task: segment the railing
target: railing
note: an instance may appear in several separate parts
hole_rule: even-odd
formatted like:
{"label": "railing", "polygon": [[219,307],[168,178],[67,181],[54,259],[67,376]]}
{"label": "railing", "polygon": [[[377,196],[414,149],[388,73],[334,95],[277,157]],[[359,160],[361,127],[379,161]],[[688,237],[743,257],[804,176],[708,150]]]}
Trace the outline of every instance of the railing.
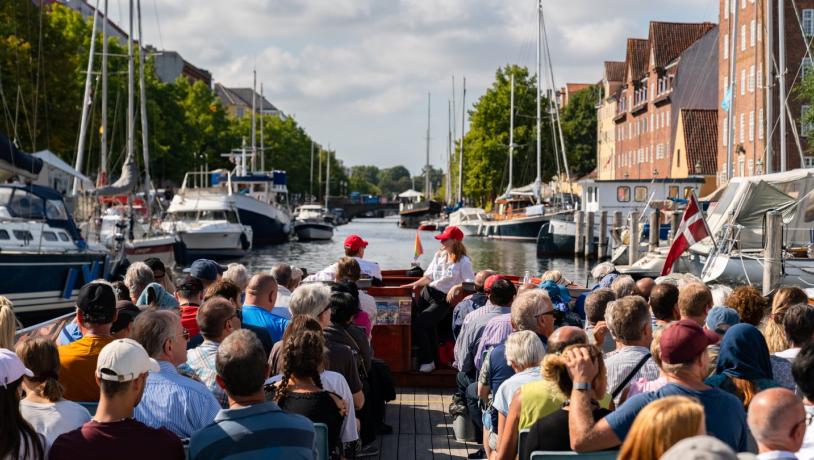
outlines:
{"label": "railing", "polygon": [[[192,171],[186,173],[178,194],[183,195],[187,189],[197,189],[218,188],[211,185],[211,178],[214,171]],[[220,173],[221,175],[226,174],[227,179],[226,184],[229,196],[232,194],[232,174],[228,171],[224,173]]]}

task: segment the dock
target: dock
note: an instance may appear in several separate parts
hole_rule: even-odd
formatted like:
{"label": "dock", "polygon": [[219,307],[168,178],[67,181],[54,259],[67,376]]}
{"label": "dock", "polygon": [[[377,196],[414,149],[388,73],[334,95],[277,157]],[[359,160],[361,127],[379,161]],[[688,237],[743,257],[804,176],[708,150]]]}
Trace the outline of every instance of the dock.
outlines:
{"label": "dock", "polygon": [[466,459],[468,454],[475,452],[480,446],[472,442],[460,442],[455,440],[452,424],[452,417],[448,414],[447,409],[451,402],[454,388],[432,388],[398,387],[396,400],[388,403],[386,407],[385,422],[393,428],[393,434],[378,436],[376,442],[379,449],[379,460],[429,460]]}

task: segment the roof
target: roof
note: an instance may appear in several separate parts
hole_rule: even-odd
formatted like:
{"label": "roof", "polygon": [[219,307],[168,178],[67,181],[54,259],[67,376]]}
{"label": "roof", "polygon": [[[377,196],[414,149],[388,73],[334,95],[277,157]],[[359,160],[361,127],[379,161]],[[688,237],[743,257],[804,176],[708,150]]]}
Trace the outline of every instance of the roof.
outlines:
{"label": "roof", "polygon": [[416,198],[421,197],[424,195],[416,190],[410,189],[398,195],[398,197],[403,198]]}
{"label": "roof", "polygon": [[625,61],[604,61],[604,78],[609,82],[623,82],[625,78]]}
{"label": "roof", "polygon": [[80,179],[84,183],[92,185],[93,183],[89,178],[77,171],[55,154],[49,150],[43,150],[32,154],[33,156],[41,159],[46,164],[67,174]]}
{"label": "roof", "polygon": [[[680,114],[683,125],[687,157],[688,170],[690,175],[716,175],[717,143],[717,109],[682,109]],[[696,164],[701,165],[700,169],[696,171]]]}
{"label": "roof", "polygon": [[256,106],[258,111],[275,111],[279,112],[281,111],[277,108],[265,98],[250,88],[228,88],[219,83],[215,83],[215,92],[218,97],[226,103],[230,105],[244,105],[248,107],[252,106],[253,93],[256,97]]}
{"label": "roof", "polygon": [[[638,80],[647,73],[648,63],[648,49],[649,47],[647,39],[627,38],[627,47],[625,63],[625,78],[630,77],[634,80]],[[629,71],[632,75],[628,75]]]}
{"label": "roof", "polygon": [[654,65],[657,67],[665,67],[671,62],[677,58],[680,54],[708,32],[716,27],[716,25],[708,22],[700,23],[676,23],[651,21],[649,29],[649,40],[654,59]]}

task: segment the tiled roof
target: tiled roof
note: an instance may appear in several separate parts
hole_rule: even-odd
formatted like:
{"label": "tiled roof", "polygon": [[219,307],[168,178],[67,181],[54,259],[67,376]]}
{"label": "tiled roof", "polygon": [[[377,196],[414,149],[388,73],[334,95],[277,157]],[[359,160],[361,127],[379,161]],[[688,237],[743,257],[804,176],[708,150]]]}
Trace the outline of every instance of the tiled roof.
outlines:
{"label": "tiled roof", "polygon": [[[628,76],[631,76],[633,80],[637,80],[644,76],[647,72],[648,64],[648,39],[627,38],[627,50],[625,64],[625,79],[626,81]],[[633,75],[628,75],[628,72],[632,72]]]}
{"label": "tiled roof", "polygon": [[[216,82],[215,87],[215,93],[225,103],[231,105],[243,105],[249,108],[252,106],[252,96],[253,90],[250,88],[228,88]],[[266,99],[257,94],[256,99],[257,111],[280,111]]]}
{"label": "tiled roof", "polygon": [[[686,148],[689,175],[716,175],[717,141],[717,109],[682,109],[680,113],[682,118]],[[696,170],[696,164],[700,164],[700,170]]]}
{"label": "tiled roof", "polygon": [[684,51],[709,31],[717,26],[712,23],[675,23],[651,21],[649,31],[649,40],[652,50],[656,67],[665,67],[676,58]]}
{"label": "tiled roof", "polygon": [[624,81],[625,75],[625,62],[619,61],[604,61],[604,73],[605,79],[610,82],[620,82]]}

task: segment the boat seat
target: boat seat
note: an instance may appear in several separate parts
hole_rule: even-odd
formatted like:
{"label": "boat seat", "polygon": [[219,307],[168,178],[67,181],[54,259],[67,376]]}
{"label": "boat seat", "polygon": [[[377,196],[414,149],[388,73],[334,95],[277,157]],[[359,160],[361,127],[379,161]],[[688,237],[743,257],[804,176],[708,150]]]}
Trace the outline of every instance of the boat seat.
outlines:
{"label": "boat seat", "polygon": [[605,451],[595,452],[579,453],[568,451],[535,451],[531,453],[529,460],[613,460],[617,458],[619,454],[619,451]]}
{"label": "boat seat", "polygon": [[322,423],[314,423],[315,435],[315,444],[317,451],[317,460],[328,460],[329,456],[328,429],[327,425]]}

